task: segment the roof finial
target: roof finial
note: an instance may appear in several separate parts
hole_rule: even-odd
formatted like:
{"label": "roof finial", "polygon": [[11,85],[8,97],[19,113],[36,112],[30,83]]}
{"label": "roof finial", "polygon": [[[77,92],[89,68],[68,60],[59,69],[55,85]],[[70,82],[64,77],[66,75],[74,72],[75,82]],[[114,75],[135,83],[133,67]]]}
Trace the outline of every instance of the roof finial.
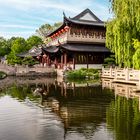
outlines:
{"label": "roof finial", "polygon": [[63,16],[66,17],[64,10],[63,12]]}

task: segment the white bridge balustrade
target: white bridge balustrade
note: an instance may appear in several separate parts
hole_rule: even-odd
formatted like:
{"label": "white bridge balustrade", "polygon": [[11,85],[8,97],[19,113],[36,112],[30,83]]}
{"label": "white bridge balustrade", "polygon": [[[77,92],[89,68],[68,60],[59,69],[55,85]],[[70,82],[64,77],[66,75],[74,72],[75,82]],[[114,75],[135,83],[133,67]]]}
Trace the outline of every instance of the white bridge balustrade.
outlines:
{"label": "white bridge balustrade", "polygon": [[102,77],[104,78],[108,78],[113,79],[113,82],[127,83],[131,84],[135,84],[139,86],[140,88],[140,70],[136,70],[127,68],[115,68],[117,67],[113,68],[112,67],[108,68],[104,68],[103,66],[102,71]]}

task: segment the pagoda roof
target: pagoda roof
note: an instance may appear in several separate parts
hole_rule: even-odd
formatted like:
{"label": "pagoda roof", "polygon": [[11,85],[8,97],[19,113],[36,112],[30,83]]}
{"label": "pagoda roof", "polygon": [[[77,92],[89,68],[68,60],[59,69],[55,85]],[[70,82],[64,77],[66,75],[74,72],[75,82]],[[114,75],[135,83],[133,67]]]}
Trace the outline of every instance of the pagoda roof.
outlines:
{"label": "pagoda roof", "polygon": [[58,46],[52,46],[44,48],[42,48],[42,50],[48,53],[56,53],[60,50],[63,49],[61,50],[65,50],[73,52],[104,52],[106,53],[111,51],[109,49],[104,46],[106,45],[91,44],[76,44],[70,43],[68,44],[62,44]]}
{"label": "pagoda roof", "polygon": [[67,25],[69,24],[67,23],[71,23],[83,25],[87,25],[94,26],[105,27],[105,22],[101,21],[90,9],[86,9],[79,14],[72,18],[69,17],[69,19],[65,14],[64,12],[63,15],[63,21],[62,25],[58,27],[58,28],[51,32],[46,35],[46,36],[50,36],[57,32],[58,31],[63,28]]}
{"label": "pagoda roof", "polygon": [[42,50],[48,53],[57,53],[59,51],[59,47],[57,46],[48,46],[50,47],[46,47],[44,48],[43,46]]}
{"label": "pagoda roof", "polygon": [[69,18],[65,17],[65,20],[72,23],[77,24],[85,25],[96,26],[105,27],[105,23],[103,22],[90,21],[82,20],[76,20]]}
{"label": "pagoda roof", "polygon": [[62,48],[69,51],[80,52],[110,52],[110,50],[103,45],[93,44],[63,44],[65,45],[61,45],[61,49]]}
{"label": "pagoda roof", "polygon": [[77,20],[82,20],[91,21],[102,22],[91,10],[87,8],[88,9],[86,9],[79,14],[72,18],[70,19]]}
{"label": "pagoda roof", "polygon": [[26,57],[30,56],[35,57],[39,55],[41,55],[42,51],[41,48],[35,47],[31,48],[29,51],[23,52],[19,54],[17,54],[17,56],[22,57]]}

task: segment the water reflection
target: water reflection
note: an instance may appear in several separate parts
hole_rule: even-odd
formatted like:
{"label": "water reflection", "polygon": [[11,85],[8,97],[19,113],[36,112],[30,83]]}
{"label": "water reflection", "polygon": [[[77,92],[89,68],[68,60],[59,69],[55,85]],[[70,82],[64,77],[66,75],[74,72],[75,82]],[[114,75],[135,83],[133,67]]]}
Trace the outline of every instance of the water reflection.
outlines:
{"label": "water reflection", "polygon": [[136,87],[135,86],[116,84],[112,83],[112,81],[103,79],[102,81],[102,85],[99,83],[92,83],[78,84],[66,82],[59,82],[54,79],[45,78],[41,79],[25,79],[22,83],[22,79],[13,79],[9,81],[9,87],[1,88],[0,99],[0,127],[1,125],[0,134],[0,139],[9,140],[21,139],[22,140],[64,140],[62,139],[71,140],[75,139],[78,140],[92,139],[97,140],[136,140],[140,139],[140,124],[139,99],[137,98],[139,94],[133,92]]}
{"label": "water reflection", "polygon": [[137,87],[134,85],[130,85],[115,83],[112,82],[112,80],[106,79],[102,79],[102,83],[103,89],[105,88],[109,88],[113,90],[114,90],[116,98],[115,97],[115,101],[111,101],[110,105],[107,110],[107,121],[108,129],[111,129],[109,130],[114,131],[114,134],[115,140],[139,140],[140,138],[140,94],[136,92],[135,92]]}

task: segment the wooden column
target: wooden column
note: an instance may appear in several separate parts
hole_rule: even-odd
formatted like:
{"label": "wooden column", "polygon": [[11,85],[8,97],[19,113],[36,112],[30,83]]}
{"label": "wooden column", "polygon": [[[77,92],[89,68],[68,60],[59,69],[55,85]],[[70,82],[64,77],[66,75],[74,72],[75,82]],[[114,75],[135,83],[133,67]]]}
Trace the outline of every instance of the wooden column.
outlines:
{"label": "wooden column", "polygon": [[50,57],[48,55],[48,66],[50,66]]}
{"label": "wooden column", "polygon": [[48,64],[48,60],[49,56],[47,56],[46,60],[47,66]]}
{"label": "wooden column", "polygon": [[63,68],[63,53],[61,56],[61,68]]}
{"label": "wooden column", "polygon": [[87,53],[87,70],[89,67],[89,55]]}
{"label": "wooden column", "polygon": [[39,58],[39,62],[41,66],[42,61],[42,57],[40,55]]}
{"label": "wooden column", "polygon": [[73,69],[75,69],[75,54],[73,57]]}
{"label": "wooden column", "polygon": [[44,66],[44,59],[42,55],[42,66]]}
{"label": "wooden column", "polygon": [[55,56],[54,64],[55,62],[55,68],[59,67],[58,66],[57,58]]}
{"label": "wooden column", "polygon": [[67,54],[65,52],[64,57],[64,63],[66,67],[67,64]]}

